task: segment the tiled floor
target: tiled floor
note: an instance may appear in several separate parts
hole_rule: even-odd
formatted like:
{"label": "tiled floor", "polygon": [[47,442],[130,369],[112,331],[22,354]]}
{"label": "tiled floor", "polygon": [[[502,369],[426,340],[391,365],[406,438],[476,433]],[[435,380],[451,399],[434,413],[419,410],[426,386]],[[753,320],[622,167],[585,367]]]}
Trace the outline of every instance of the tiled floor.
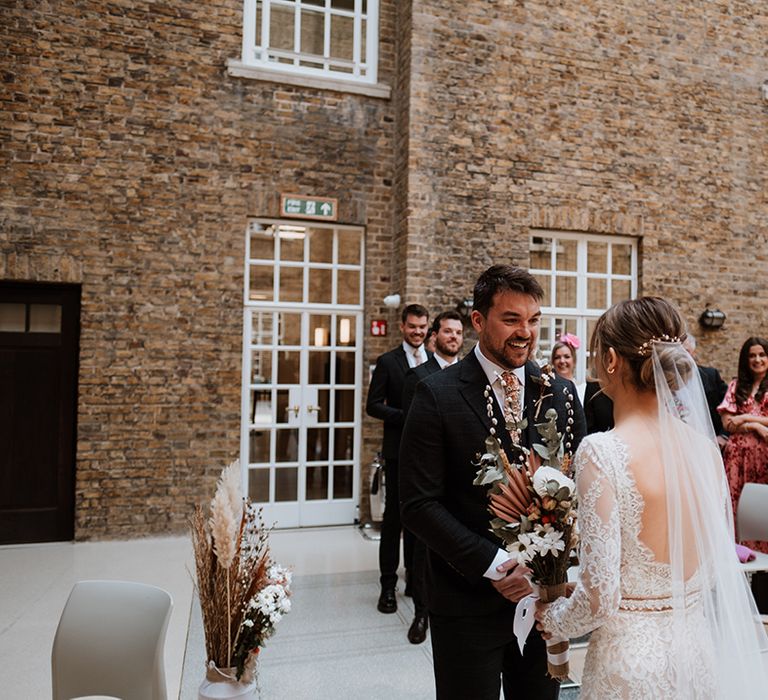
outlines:
{"label": "tiled floor", "polygon": [[[352,526],[272,532],[271,545],[274,558],[295,570],[293,608],[261,655],[260,681],[263,700],[290,698],[387,700],[433,698],[430,642],[415,647],[407,642],[405,635],[412,616],[411,600],[398,595],[399,607],[396,615],[382,615],[374,609],[377,595],[377,542],[366,539]],[[50,651],[58,619],[72,585],[78,580],[92,578],[135,580],[161,586],[171,593],[175,602],[165,649],[169,697],[194,700],[205,662],[198,607],[193,604],[191,577],[191,549],[186,536],[121,542],[67,543],[0,548],[0,699],[33,700],[51,697]],[[574,691],[562,691],[561,700],[576,698]],[[576,651],[574,668],[578,668],[582,652]]]}

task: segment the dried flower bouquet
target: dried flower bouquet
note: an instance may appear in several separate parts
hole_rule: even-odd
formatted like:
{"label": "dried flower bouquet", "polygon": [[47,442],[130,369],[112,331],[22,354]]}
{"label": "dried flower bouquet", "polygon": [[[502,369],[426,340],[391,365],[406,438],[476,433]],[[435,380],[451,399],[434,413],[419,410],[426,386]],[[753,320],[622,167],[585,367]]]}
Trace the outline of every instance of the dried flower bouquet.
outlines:
{"label": "dried flower bouquet", "polygon": [[196,583],[201,605],[208,663],[221,677],[247,681],[254,679],[258,653],[266,640],[274,633],[276,624],[291,608],[290,594],[291,572],[272,561],[268,545],[269,530],[264,527],[260,511],[242,496],[240,462],[235,461],[222,471],[208,515],[203,507],[197,506],[190,524],[196,567]]}

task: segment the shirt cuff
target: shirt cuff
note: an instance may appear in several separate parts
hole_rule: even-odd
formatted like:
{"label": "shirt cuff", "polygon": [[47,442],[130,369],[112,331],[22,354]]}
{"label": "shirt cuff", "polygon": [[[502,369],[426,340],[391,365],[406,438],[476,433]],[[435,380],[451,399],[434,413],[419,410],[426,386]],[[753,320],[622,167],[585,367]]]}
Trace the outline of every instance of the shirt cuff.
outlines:
{"label": "shirt cuff", "polygon": [[496,570],[496,567],[506,562],[511,558],[508,552],[502,549],[499,549],[494,559],[489,567],[483,575],[485,577],[494,580],[500,580],[506,576],[506,572],[501,573]]}

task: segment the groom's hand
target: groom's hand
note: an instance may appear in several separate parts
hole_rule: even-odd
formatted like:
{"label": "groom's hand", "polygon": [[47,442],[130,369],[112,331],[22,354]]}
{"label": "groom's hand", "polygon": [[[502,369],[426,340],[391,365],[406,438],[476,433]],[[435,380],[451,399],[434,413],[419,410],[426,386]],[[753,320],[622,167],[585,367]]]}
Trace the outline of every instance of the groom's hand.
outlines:
{"label": "groom's hand", "polygon": [[526,566],[518,565],[515,560],[511,559],[496,567],[497,572],[506,574],[502,579],[490,581],[499,593],[512,602],[516,603],[524,597],[533,591],[528,581],[524,576],[531,571]]}

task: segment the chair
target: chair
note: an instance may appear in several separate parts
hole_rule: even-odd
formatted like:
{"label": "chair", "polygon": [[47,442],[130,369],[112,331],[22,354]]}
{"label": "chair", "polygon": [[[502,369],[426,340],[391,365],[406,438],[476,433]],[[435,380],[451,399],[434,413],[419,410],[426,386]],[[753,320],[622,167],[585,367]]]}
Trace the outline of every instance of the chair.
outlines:
{"label": "chair", "polygon": [[96,695],[116,696],[124,700],[166,700],[167,694],[163,656],[165,637],[172,607],[172,599],[168,591],[153,586],[131,581],[77,581],[71,592],[60,618],[52,648],[52,674],[53,700],[69,700],[76,697]]}
{"label": "chair", "polygon": [[[756,541],[768,541],[768,484],[746,483],[742,490],[737,509],[736,521],[737,537],[739,541],[751,540]],[[748,574],[760,571],[768,571],[768,554],[756,552],[756,560],[742,564],[742,570]]]}

